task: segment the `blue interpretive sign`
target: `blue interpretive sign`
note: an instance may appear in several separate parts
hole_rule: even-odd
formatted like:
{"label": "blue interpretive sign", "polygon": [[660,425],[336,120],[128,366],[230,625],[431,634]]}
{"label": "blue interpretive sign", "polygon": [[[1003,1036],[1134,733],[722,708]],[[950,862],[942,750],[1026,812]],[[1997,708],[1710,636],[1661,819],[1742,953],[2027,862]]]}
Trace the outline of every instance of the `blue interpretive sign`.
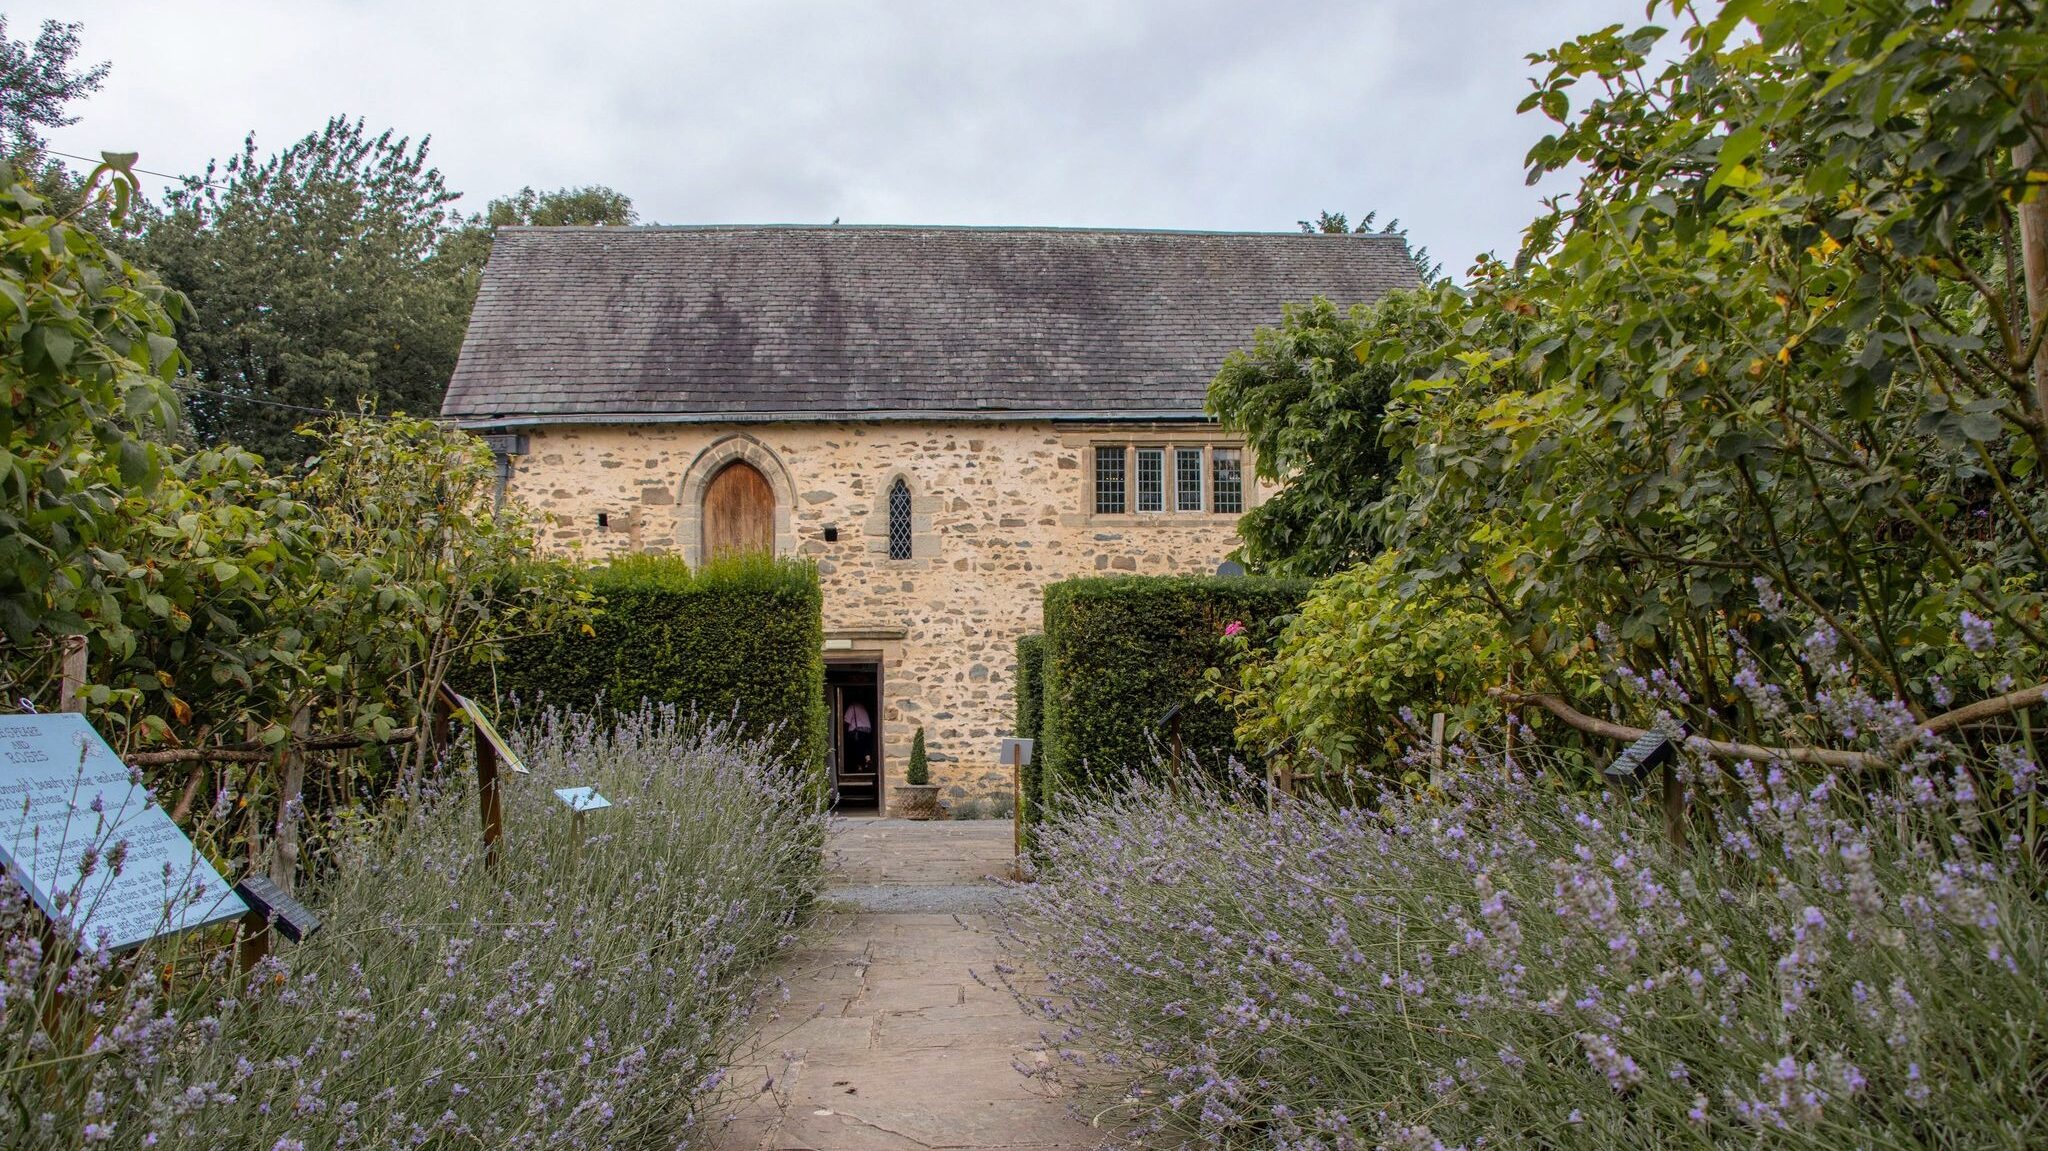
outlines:
{"label": "blue interpretive sign", "polygon": [[78,926],[86,943],[123,947],[165,935],[244,915],[249,909],[159,805],[153,802],[116,754],[80,714],[0,715],[0,860],[49,917]]}
{"label": "blue interpretive sign", "polygon": [[612,804],[593,788],[584,787],[556,789],[553,793],[574,811],[579,813],[608,807]]}

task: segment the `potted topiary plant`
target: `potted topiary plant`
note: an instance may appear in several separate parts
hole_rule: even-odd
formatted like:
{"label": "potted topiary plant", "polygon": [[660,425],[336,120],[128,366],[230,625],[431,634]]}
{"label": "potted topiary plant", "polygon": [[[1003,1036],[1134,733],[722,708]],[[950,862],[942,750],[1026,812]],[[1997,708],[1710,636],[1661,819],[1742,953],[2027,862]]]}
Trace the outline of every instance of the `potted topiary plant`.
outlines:
{"label": "potted topiary plant", "polygon": [[918,820],[930,820],[938,814],[937,796],[938,787],[930,782],[924,729],[920,726],[915,733],[906,774],[906,783],[892,788],[891,814],[904,818]]}

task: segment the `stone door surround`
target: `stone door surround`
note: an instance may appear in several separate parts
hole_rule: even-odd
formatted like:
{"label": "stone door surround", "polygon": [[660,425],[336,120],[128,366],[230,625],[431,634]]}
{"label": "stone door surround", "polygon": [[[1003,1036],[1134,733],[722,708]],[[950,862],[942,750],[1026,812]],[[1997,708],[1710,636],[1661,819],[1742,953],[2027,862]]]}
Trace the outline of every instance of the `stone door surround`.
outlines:
{"label": "stone door surround", "polygon": [[765,444],[746,433],[734,433],[716,440],[699,452],[684,471],[677,503],[676,540],[687,563],[694,568],[704,562],[704,501],[709,484],[730,464],[741,461],[753,467],[768,483],[774,498],[773,527],[773,552],[779,556],[793,554],[797,546],[792,518],[796,495],[791,475],[779,455]]}

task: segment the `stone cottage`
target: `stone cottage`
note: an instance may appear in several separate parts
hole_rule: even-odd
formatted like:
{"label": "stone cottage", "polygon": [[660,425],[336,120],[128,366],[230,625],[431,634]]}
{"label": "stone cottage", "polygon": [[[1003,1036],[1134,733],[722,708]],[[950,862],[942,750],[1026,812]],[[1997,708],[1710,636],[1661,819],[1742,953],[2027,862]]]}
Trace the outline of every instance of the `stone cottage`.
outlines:
{"label": "stone cottage", "polygon": [[996,763],[998,738],[1012,728],[1015,639],[1039,628],[1041,587],[1075,575],[1213,573],[1236,545],[1236,518],[1263,497],[1243,448],[1202,415],[1206,387],[1227,353],[1281,318],[1282,304],[1318,296],[1351,305],[1418,282],[1400,237],[959,227],[723,226],[501,229],[488,265],[442,415],[488,438],[498,455],[504,496],[553,515],[552,543],[594,559],[626,551],[678,552],[692,562],[726,550],[762,549],[814,559],[822,576],[834,766],[848,804],[884,805],[921,725],[943,802],[1009,792],[1009,774]]}

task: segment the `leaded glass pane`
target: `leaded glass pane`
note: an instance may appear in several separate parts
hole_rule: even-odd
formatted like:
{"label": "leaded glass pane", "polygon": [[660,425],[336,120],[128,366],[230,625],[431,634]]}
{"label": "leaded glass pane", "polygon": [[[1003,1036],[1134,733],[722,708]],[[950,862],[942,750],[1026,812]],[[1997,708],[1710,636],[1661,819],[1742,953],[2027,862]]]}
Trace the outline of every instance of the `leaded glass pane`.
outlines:
{"label": "leaded glass pane", "polygon": [[900,477],[893,483],[888,496],[889,555],[892,560],[906,560],[912,558],[913,544],[911,498],[906,482]]}
{"label": "leaded glass pane", "polygon": [[1242,513],[1243,508],[1243,483],[1241,453],[1239,449],[1229,448],[1212,448],[1212,477],[1213,511],[1222,514]]}
{"label": "leaded glass pane", "polygon": [[1126,448],[1120,446],[1098,446],[1095,450],[1095,510],[1097,514],[1122,514],[1126,508]]}
{"label": "leaded glass pane", "polygon": [[1137,469],[1136,477],[1137,495],[1137,511],[1142,512],[1160,512],[1164,510],[1164,449],[1139,448],[1136,453]]}
{"label": "leaded glass pane", "polygon": [[1175,453],[1176,485],[1176,510],[1182,512],[1200,512],[1204,505],[1202,486],[1202,452],[1200,448],[1178,448]]}

